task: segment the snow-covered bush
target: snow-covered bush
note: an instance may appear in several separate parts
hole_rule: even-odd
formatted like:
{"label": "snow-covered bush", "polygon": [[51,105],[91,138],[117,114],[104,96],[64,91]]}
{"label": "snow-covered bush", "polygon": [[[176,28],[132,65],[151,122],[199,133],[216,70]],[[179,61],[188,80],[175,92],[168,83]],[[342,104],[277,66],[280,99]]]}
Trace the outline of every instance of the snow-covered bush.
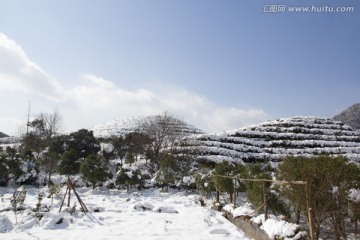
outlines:
{"label": "snow-covered bush", "polygon": [[213,179],[212,174],[211,172],[206,173],[202,173],[200,170],[196,177],[196,184],[197,188],[200,192],[203,195],[207,195],[211,194],[211,192],[215,190],[215,183]]}
{"label": "snow-covered bush", "polygon": [[37,177],[38,173],[38,167],[37,162],[30,156],[22,160],[21,168],[22,172],[22,173],[16,180],[17,183],[22,184],[26,184],[35,185],[38,181]]}
{"label": "snow-covered bush", "polygon": [[118,170],[116,180],[116,184],[119,185],[124,185],[126,186],[128,191],[129,191],[130,187],[135,185],[139,185],[143,184],[143,177],[142,177],[140,169],[134,164],[125,164],[121,166],[120,170]]}
{"label": "snow-covered bush", "polygon": [[38,166],[32,153],[26,153],[22,154],[15,148],[8,147],[5,149],[0,149],[0,185],[4,186],[11,182],[15,182],[18,184],[36,184],[38,179],[37,180],[38,170]]}

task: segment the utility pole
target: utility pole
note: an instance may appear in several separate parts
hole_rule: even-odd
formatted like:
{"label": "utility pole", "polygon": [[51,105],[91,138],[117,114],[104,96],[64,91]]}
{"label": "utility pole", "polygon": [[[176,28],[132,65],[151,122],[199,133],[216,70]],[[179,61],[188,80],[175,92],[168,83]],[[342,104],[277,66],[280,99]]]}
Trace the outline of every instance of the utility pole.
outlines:
{"label": "utility pole", "polygon": [[27,116],[26,131],[26,135],[28,135],[29,131],[30,119],[29,121],[30,117],[30,106],[31,102],[29,100],[28,105],[28,112]]}

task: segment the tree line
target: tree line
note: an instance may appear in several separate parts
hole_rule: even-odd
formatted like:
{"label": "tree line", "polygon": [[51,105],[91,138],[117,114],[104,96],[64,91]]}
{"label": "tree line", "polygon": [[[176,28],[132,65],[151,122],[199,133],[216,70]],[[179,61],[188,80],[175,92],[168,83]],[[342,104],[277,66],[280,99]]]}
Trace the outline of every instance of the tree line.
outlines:
{"label": "tree line", "polygon": [[[115,184],[130,186],[142,184],[146,178],[156,177],[159,183],[165,185],[170,184],[171,180],[175,180],[175,173],[188,167],[188,163],[176,157],[171,154],[173,148],[179,140],[183,137],[183,133],[177,128],[182,122],[167,113],[142,121],[138,129],[123,136],[112,136],[105,138],[95,138],[92,131],[83,129],[67,134],[60,133],[62,120],[60,112],[56,110],[51,114],[40,113],[33,120],[28,122],[26,134],[22,136],[19,146],[3,148],[0,154],[0,185],[4,186],[10,182],[21,184],[48,185],[52,183],[51,178],[55,173],[66,176],[71,176],[79,174],[94,187],[98,184],[110,179]],[[115,164],[110,160],[117,160]],[[43,173],[41,178],[39,172]],[[135,164],[141,162],[143,164]]]}
{"label": "tree line", "polygon": [[[58,174],[70,177],[78,174],[94,188],[99,184],[105,185],[109,187],[124,187],[129,190],[131,186],[145,187],[145,180],[152,179],[159,185],[166,189],[170,186],[196,189],[206,196],[211,196],[215,192],[215,201],[219,202],[221,194],[228,196],[230,202],[236,201],[236,195],[240,192],[246,192],[249,201],[255,206],[260,206],[263,202],[266,193],[269,208],[272,213],[285,215],[290,221],[298,223],[302,221],[309,223],[308,206],[312,209],[312,215],[315,239],[320,239],[324,225],[328,224],[333,225],[331,229],[336,239],[346,239],[347,232],[345,224],[349,219],[355,223],[360,217],[360,193],[358,199],[349,198],[350,193],[360,188],[360,169],[355,163],[351,163],[345,157],[334,157],[327,155],[322,155],[314,157],[287,157],[277,168],[273,168],[268,162],[243,165],[224,161],[216,164],[212,163],[199,163],[185,154],[174,154],[174,150],[184,135],[178,128],[179,121],[167,113],[142,122],[139,130],[127,134],[123,136],[113,136],[106,138],[95,138],[92,131],[83,129],[67,134],[60,134],[61,116],[56,110],[53,114],[39,114],[35,119],[28,123],[27,131],[22,138],[19,146],[2,148],[0,152],[0,185],[5,186],[10,183],[40,185],[52,185],[52,175]],[[236,176],[247,179],[274,179],[288,181],[307,181],[307,189],[301,185],[276,185],[269,182],[264,183],[239,181],[228,178],[218,178],[219,175],[226,176]]]}

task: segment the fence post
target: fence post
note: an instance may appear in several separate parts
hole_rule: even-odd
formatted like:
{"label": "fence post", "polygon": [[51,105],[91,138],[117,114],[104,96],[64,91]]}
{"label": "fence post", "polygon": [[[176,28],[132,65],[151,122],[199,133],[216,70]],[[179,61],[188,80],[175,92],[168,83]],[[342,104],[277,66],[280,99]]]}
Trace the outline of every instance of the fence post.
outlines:
{"label": "fence post", "polygon": [[215,188],[216,186],[216,202],[219,203],[220,203],[220,199],[218,187],[218,175],[216,175],[215,186],[216,184]]}
{"label": "fence post", "polygon": [[266,184],[264,181],[264,209],[265,221],[266,221],[268,217],[267,212],[268,207],[267,202],[267,195],[265,186]]}
{"label": "fence post", "polygon": [[234,183],[234,200],[233,198],[234,206],[234,210],[236,207],[236,203],[237,193],[236,180],[237,182],[236,178],[233,179]]}
{"label": "fence post", "polygon": [[310,236],[311,240],[313,240],[315,239],[314,232],[314,228],[312,215],[312,209],[310,205],[310,201],[309,197],[310,191],[310,187],[307,180],[305,185],[306,189],[306,201],[308,213],[309,225]]}

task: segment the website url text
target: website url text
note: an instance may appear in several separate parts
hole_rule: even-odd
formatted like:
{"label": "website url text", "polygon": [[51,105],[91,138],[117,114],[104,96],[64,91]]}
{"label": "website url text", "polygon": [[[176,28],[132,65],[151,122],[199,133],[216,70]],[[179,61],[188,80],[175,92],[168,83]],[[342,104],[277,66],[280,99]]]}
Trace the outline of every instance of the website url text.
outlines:
{"label": "website url text", "polygon": [[308,6],[296,6],[278,5],[274,5],[268,4],[270,5],[262,5],[262,12],[265,13],[283,13],[287,12],[304,13],[351,13],[355,11],[354,7],[350,6],[336,6],[338,7],[324,5],[320,6],[314,6],[316,5]]}

